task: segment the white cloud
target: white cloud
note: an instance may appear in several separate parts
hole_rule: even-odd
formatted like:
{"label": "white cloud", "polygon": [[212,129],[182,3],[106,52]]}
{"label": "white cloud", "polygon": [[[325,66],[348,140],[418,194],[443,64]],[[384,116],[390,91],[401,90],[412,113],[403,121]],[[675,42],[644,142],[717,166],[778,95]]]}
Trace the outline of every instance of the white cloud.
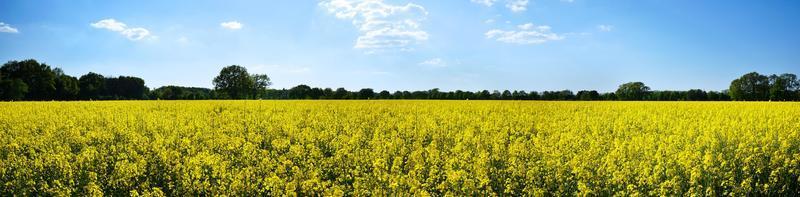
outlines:
{"label": "white cloud", "polygon": [[484,21],[484,23],[489,24],[493,23],[496,21],[493,19],[488,19]]}
{"label": "white cloud", "polygon": [[0,32],[5,33],[19,33],[18,29],[15,28],[10,26],[11,25],[1,22],[0,23]]}
{"label": "white cloud", "polygon": [[564,39],[564,36],[551,32],[551,27],[546,25],[540,26],[533,25],[532,23],[527,23],[522,25],[518,25],[516,30],[507,30],[493,29],[485,33],[486,37],[489,39],[494,39],[501,42],[517,44],[541,44],[550,41],[560,40]]}
{"label": "white cloud", "polygon": [[573,0],[560,0],[563,2],[572,3],[575,1]]}
{"label": "white cloud", "polygon": [[126,24],[119,22],[114,19],[105,19],[94,23],[89,24],[93,27],[100,29],[105,29],[119,33],[126,37],[130,40],[135,40],[133,41],[141,40],[147,38],[156,38],[150,34],[149,30],[139,27],[128,28]]}
{"label": "white cloud", "polygon": [[484,5],[488,7],[490,7],[498,0],[471,0],[471,2],[480,4]]}
{"label": "white cloud", "polygon": [[319,3],[319,5],[340,19],[351,20],[352,24],[357,28],[360,33],[353,48],[369,50],[368,53],[389,49],[410,50],[411,45],[427,40],[429,36],[427,32],[421,29],[420,24],[428,14],[424,7],[411,3],[404,5],[392,5],[385,3],[381,0],[326,0]]}
{"label": "white cloud", "polygon": [[608,25],[598,25],[597,28],[599,31],[604,32],[609,32],[613,30],[614,26]]}
{"label": "white cloud", "polygon": [[419,63],[419,65],[422,65],[434,67],[445,67],[448,65],[445,61],[440,58],[433,58]]}
{"label": "white cloud", "polygon": [[529,2],[528,0],[511,0],[507,2],[506,7],[508,8],[513,12],[522,12],[527,10],[527,6]]}
{"label": "white cloud", "polygon": [[242,24],[237,21],[227,21],[229,22],[224,22],[220,24],[221,27],[232,30],[238,30],[242,28],[243,26],[243,24]]}

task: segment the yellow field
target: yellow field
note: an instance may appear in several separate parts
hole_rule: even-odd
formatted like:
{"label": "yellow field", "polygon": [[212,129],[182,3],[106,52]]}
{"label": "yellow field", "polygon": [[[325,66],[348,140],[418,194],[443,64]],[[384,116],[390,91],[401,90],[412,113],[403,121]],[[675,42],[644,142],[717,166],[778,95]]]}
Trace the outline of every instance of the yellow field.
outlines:
{"label": "yellow field", "polygon": [[668,195],[683,194],[716,195],[800,195],[800,103],[676,102],[526,102],[504,101],[132,101],[128,102],[0,102],[0,194],[35,195],[52,194],[79,195],[195,195],[199,194],[245,196],[258,194],[339,195],[384,195],[398,193],[421,195],[543,195],[585,194],[604,195]]}

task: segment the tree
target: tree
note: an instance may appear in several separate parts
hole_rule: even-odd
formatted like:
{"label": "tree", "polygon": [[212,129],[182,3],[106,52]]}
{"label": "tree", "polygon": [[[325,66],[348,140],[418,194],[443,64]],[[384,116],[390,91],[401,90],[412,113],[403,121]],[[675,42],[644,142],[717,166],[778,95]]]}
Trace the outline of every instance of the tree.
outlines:
{"label": "tree", "polygon": [[580,90],[576,95],[577,99],[580,100],[588,101],[595,100],[600,100],[600,95],[597,91],[593,90],[589,91],[590,90]]}
{"label": "tree", "polygon": [[348,92],[345,88],[340,88],[342,87],[338,88],[337,88],[333,95],[333,99],[347,99],[349,94],[349,90]]}
{"label": "tree", "polygon": [[770,85],[769,90],[770,100],[782,101],[793,100],[795,99],[795,93],[800,85],[797,79],[797,75],[786,73],[785,74],[777,75],[774,74],[769,76]]}
{"label": "tree", "polygon": [[311,92],[311,88],[309,86],[301,84],[290,89],[289,90],[289,97],[292,99],[308,99],[310,98],[309,93]]}
{"label": "tree", "polygon": [[109,99],[147,99],[147,95],[149,91],[149,88],[145,86],[145,83],[143,79],[136,77],[124,76],[120,76],[115,78],[106,78],[106,92],[102,97]]}
{"label": "tree", "polygon": [[4,79],[0,78],[0,100],[8,101],[19,100],[23,100],[28,91],[28,87],[22,80],[18,79]]}
{"label": "tree", "polygon": [[770,87],[769,78],[756,72],[752,72],[744,75],[739,78],[732,81],[729,90],[729,94],[732,100],[746,101],[750,101],[769,100],[769,91]]}
{"label": "tree", "polygon": [[707,92],[704,91],[699,89],[692,89],[686,92],[685,100],[692,101],[703,101],[708,100],[708,96]]}
{"label": "tree", "polygon": [[323,97],[321,98],[326,99],[333,99],[334,97],[334,91],[330,88],[326,88],[324,89],[323,90]]}
{"label": "tree", "polygon": [[215,86],[215,90],[225,95],[229,98],[234,99],[244,99],[249,98],[252,94],[254,87],[255,83],[252,78],[244,67],[237,65],[232,65],[223,68],[220,72],[218,76],[214,78],[213,82]]}
{"label": "tree", "polygon": [[389,91],[385,90],[381,91],[378,95],[378,99],[391,99],[391,93]]}
{"label": "tree", "polygon": [[253,81],[254,86],[253,87],[253,93],[254,98],[259,98],[263,95],[266,90],[272,83],[269,77],[265,74],[254,74],[250,76]]}
{"label": "tree", "polygon": [[210,99],[214,97],[211,94],[211,89],[206,88],[192,87],[170,86],[164,86],[156,89],[150,92],[150,97],[154,99],[171,100],[178,100],[176,99],[185,100]]}
{"label": "tree", "polygon": [[650,92],[650,88],[641,82],[631,82],[620,85],[616,92],[616,96],[617,96],[619,100],[644,100],[645,96]]}
{"label": "tree", "polygon": [[56,87],[55,94],[55,99],[62,100],[74,100],[78,98],[79,93],[80,89],[78,79],[72,76],[67,75],[63,73],[63,71],[59,68],[52,69],[56,75],[55,86]]}
{"label": "tree", "polygon": [[101,95],[106,92],[105,82],[105,78],[101,75],[96,73],[91,72],[84,75],[79,78],[79,85],[80,89],[79,94],[82,99],[99,99]]}
{"label": "tree", "polygon": [[375,94],[373,90],[373,89],[368,88],[364,88],[359,91],[359,98],[362,99],[373,99]]}
{"label": "tree", "polygon": [[[29,100],[52,100],[56,89],[55,84],[55,74],[49,65],[41,64],[35,60],[29,59],[30,60],[18,61],[9,61],[0,68],[0,74],[1,78],[9,80],[20,79],[27,87],[27,92],[24,99]],[[11,83],[16,84],[16,82],[8,82]]]}

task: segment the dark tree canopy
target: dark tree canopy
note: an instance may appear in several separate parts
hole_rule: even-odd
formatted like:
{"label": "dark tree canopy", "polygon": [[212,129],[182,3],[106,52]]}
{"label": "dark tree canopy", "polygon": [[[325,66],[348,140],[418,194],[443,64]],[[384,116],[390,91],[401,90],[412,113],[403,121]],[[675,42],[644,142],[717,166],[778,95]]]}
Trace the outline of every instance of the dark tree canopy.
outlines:
{"label": "dark tree canopy", "polygon": [[91,72],[84,75],[79,78],[80,96],[83,99],[99,99],[106,91],[106,83],[105,77],[101,75],[96,73]]}
{"label": "dark tree canopy", "polygon": [[219,92],[221,97],[233,99],[246,99],[257,98],[261,95],[266,94],[267,87],[272,84],[269,77],[264,74],[258,74],[250,75],[245,67],[237,65],[233,65],[222,68],[218,76],[213,79],[215,90]]}
{"label": "dark tree canopy", "polygon": [[[31,60],[17,61],[10,61],[2,66],[0,69],[0,78],[8,80],[20,80],[28,87],[24,97],[25,100],[52,100],[56,90],[56,76],[52,69],[47,64],[41,64],[35,60],[29,59]],[[19,86],[19,82],[7,82],[5,83],[16,84],[13,86]],[[15,90],[21,90],[20,87],[16,87]]]}
{"label": "dark tree canopy", "polygon": [[797,91],[800,86],[800,82],[798,80],[796,75],[792,74],[784,73],[786,74],[776,75],[774,74],[769,76],[769,81],[770,85],[769,92],[769,100],[778,101],[782,101],[793,100],[796,96]]}
{"label": "dark tree canopy", "polygon": [[620,85],[616,92],[616,96],[617,96],[619,100],[644,100],[650,90],[650,88],[641,82],[631,82]]}
{"label": "dark tree canopy", "polygon": [[213,81],[216,90],[220,92],[228,97],[232,99],[245,99],[250,97],[252,90],[254,86],[254,82],[245,68],[241,66],[235,65],[231,65],[222,69],[217,77]]}
{"label": "dark tree canopy", "polygon": [[630,100],[657,101],[728,101],[732,100],[749,101],[800,101],[800,81],[795,74],[786,73],[778,75],[774,74],[766,76],[755,72],[748,73],[732,81],[728,90],[716,91],[706,91],[701,89],[679,90],[652,90],[642,82],[631,82],[620,85],[616,91],[603,93],[593,90],[582,90],[574,93],[570,90],[553,91],[489,90],[467,91],[463,90],[445,91],[436,88],[418,91],[380,91],[369,88],[363,88],[357,91],[349,91],[343,87],[335,89],[300,85],[287,89],[268,89],[272,84],[271,79],[265,74],[250,74],[245,67],[233,65],[222,68],[218,76],[213,79],[214,89],[176,86],[164,86],[151,91],[145,85],[145,79],[131,76],[108,77],[92,72],[88,73],[78,78],[65,74],[60,68],[52,67],[34,60],[8,61],[0,69],[0,100],[8,101],[31,100],[58,100],[159,99],[333,99],[432,99],[455,100]]}
{"label": "dark tree canopy", "polygon": [[576,95],[577,99],[580,100],[588,101],[595,100],[601,100],[601,96],[600,95],[597,91],[593,90],[581,90],[583,91],[578,91],[578,93]]}
{"label": "dark tree canopy", "polygon": [[0,99],[5,100],[3,101],[23,100],[28,91],[28,87],[22,80],[18,79],[4,79],[0,78]]}
{"label": "dark tree canopy", "polygon": [[769,100],[769,78],[756,72],[752,72],[744,75],[739,78],[732,81],[729,90],[730,95],[733,100],[750,101]]}
{"label": "dark tree canopy", "polygon": [[55,88],[56,86],[55,95],[55,99],[62,100],[74,100],[78,98],[80,92],[80,88],[78,79],[72,76],[64,74],[62,70],[58,68],[54,69],[56,75],[55,82]]}
{"label": "dark tree canopy", "polygon": [[156,99],[167,100],[196,100],[211,99],[216,98],[211,89],[206,88],[192,87],[170,86],[164,86],[153,90],[150,93],[150,98]]}

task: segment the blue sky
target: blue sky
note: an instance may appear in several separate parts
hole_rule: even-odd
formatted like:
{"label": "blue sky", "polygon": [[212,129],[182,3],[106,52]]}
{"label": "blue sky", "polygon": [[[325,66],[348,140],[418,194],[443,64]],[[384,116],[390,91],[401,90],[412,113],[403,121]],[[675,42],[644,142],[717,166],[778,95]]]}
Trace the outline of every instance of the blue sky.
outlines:
{"label": "blue sky", "polygon": [[418,0],[234,1],[182,1],[4,0],[0,5],[0,61],[19,60],[33,58],[64,69],[67,74],[79,76],[91,71],[110,76],[125,75],[143,77],[151,88],[167,85],[212,87],[212,80],[223,66],[234,64],[245,66],[252,73],[265,73],[271,77],[275,88],[287,88],[302,84],[323,87],[343,87],[354,90],[366,87],[382,90],[424,90],[433,88],[471,90],[496,89],[533,90],[592,89],[612,92],[621,82],[642,81],[654,89],[669,90],[697,88],[709,90],[725,90],[732,79],[751,71],[766,73],[800,73],[800,1],[758,1],[630,0],[608,1],[585,0],[474,0],[422,1]]}

